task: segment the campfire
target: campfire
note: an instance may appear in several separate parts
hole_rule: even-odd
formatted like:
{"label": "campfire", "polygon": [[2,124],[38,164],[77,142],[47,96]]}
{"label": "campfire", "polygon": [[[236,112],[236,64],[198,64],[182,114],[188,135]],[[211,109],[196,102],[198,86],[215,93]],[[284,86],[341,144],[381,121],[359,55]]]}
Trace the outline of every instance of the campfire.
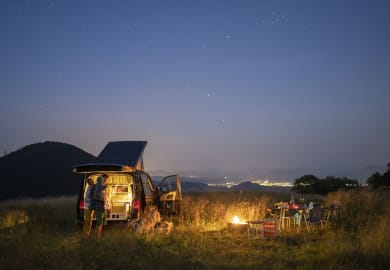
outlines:
{"label": "campfire", "polygon": [[234,232],[243,232],[247,230],[247,222],[242,221],[236,216],[234,216],[232,222],[228,222],[228,230]]}

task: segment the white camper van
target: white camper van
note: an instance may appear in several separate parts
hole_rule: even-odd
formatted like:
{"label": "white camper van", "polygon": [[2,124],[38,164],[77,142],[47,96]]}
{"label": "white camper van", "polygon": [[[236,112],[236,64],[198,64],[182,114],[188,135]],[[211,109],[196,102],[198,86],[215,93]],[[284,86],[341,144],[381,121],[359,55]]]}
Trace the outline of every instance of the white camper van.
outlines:
{"label": "white camper van", "polygon": [[117,141],[115,142],[109,142],[93,163],[73,166],[73,172],[81,175],[81,185],[77,203],[77,221],[80,225],[84,223],[84,217],[85,197],[88,186],[86,179],[91,178],[96,184],[98,177],[106,173],[109,177],[106,195],[110,208],[107,214],[107,222],[119,221],[126,222],[139,217],[147,206],[157,206],[161,214],[175,214],[180,212],[180,206],[182,199],[180,175],[171,175],[166,177],[155,187],[149,174],[144,171],[143,160],[142,155],[147,143],[146,141]]}

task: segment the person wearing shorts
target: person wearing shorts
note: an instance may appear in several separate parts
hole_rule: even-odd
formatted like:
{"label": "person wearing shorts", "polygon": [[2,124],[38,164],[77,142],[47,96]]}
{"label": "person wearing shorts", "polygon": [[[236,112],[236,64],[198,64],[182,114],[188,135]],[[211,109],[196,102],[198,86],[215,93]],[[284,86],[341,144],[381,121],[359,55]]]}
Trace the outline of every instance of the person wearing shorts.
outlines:
{"label": "person wearing shorts", "polygon": [[104,201],[96,201],[95,208],[96,223],[99,228],[99,225],[105,225],[106,223],[106,210],[104,205],[105,205]]}
{"label": "person wearing shorts", "polygon": [[109,178],[107,174],[103,174],[98,178],[94,193],[94,209],[96,218],[97,230],[97,237],[101,239],[103,225],[107,224],[106,223],[106,214],[107,202],[106,193],[108,178]]}

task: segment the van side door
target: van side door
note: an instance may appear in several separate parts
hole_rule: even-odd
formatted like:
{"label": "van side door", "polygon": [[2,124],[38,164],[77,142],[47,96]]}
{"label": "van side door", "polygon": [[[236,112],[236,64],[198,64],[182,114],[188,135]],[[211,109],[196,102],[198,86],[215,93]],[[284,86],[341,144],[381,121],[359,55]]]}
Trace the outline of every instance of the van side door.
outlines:
{"label": "van side door", "polygon": [[176,214],[180,213],[182,197],[181,184],[181,180],[179,175],[171,175],[164,178],[159,184],[157,188],[157,198],[159,210],[162,214]]}

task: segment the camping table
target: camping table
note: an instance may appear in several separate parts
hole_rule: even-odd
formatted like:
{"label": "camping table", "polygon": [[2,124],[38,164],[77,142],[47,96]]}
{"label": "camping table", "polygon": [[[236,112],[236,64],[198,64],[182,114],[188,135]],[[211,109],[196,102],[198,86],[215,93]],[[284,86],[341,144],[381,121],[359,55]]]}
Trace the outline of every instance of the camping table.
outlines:
{"label": "camping table", "polygon": [[262,228],[264,221],[265,220],[250,220],[252,221],[247,221],[247,225],[248,237],[249,239],[252,233],[253,237],[257,237],[258,234],[261,233]]}

